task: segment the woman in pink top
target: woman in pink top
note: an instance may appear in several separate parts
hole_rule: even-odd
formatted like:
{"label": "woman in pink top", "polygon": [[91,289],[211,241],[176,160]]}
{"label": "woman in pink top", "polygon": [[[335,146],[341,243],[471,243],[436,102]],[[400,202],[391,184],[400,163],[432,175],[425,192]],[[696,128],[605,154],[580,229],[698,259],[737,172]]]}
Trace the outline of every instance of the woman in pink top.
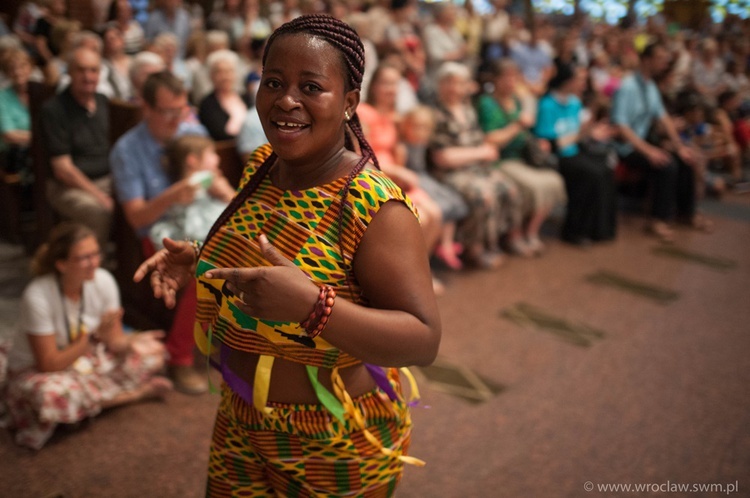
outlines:
{"label": "woman in pink top", "polygon": [[419,180],[416,174],[404,167],[406,158],[406,151],[398,136],[398,127],[400,116],[396,109],[399,82],[403,76],[397,67],[387,64],[381,64],[373,74],[366,100],[358,108],[358,113],[366,137],[378,158],[382,171],[406,192],[418,208],[422,229],[429,248],[435,247],[440,237],[443,223],[440,208],[419,186]]}

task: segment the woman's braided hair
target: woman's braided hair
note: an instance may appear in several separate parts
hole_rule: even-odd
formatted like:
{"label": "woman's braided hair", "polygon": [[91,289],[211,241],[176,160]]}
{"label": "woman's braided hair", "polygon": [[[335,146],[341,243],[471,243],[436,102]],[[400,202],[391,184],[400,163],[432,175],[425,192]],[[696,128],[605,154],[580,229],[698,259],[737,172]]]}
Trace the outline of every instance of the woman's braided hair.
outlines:
{"label": "woman's braided hair", "polygon": [[[266,44],[262,58],[264,66],[271,46],[278,38],[288,35],[303,34],[323,39],[340,52],[345,73],[345,91],[360,90],[365,66],[365,55],[362,41],[352,27],[337,18],[323,14],[302,15],[280,26],[269,38]],[[354,112],[347,123],[350,132],[356,138],[359,151],[355,148],[349,133],[345,134],[345,148],[359,153],[361,158],[349,174],[346,183],[341,192],[342,199],[337,217],[339,238],[338,242],[342,258],[344,254],[342,243],[343,219],[344,206],[349,192],[351,182],[365,167],[370,160],[379,170],[379,164],[373,150],[364,135],[358,115]],[[213,225],[206,238],[205,243],[226,223],[248,197],[253,194],[265,177],[277,158],[276,153],[271,153],[267,159],[263,162]]]}

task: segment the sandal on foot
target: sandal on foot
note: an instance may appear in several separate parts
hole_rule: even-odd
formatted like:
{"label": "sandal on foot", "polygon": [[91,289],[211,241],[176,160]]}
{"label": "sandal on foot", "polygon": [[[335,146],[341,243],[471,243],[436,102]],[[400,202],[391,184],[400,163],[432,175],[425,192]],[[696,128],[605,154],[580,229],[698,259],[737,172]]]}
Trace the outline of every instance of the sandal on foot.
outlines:
{"label": "sandal on foot", "polygon": [[518,238],[518,239],[513,240],[508,243],[508,249],[510,253],[521,257],[528,258],[534,256],[534,252],[522,239]]}
{"label": "sandal on foot", "polygon": [[534,255],[539,256],[544,252],[546,248],[539,238],[540,237],[530,237],[527,241],[527,247],[531,250]]}
{"label": "sandal on foot", "polygon": [[480,269],[491,270],[498,269],[504,263],[505,259],[502,254],[503,253],[492,251],[488,251],[475,255],[469,256],[469,260],[472,266]]}
{"label": "sandal on foot", "polygon": [[442,246],[438,246],[434,252],[435,256],[441,261],[449,268],[457,271],[463,269],[463,264],[455,253],[451,253],[445,250]]}
{"label": "sandal on foot", "polygon": [[669,244],[674,243],[675,239],[675,233],[665,222],[661,221],[657,221],[649,224],[646,228],[647,233],[656,236],[659,241],[663,243]]}
{"label": "sandal on foot", "polygon": [[700,214],[696,214],[690,221],[689,225],[693,228],[700,231],[707,233],[712,233],[714,229],[714,225],[712,221]]}

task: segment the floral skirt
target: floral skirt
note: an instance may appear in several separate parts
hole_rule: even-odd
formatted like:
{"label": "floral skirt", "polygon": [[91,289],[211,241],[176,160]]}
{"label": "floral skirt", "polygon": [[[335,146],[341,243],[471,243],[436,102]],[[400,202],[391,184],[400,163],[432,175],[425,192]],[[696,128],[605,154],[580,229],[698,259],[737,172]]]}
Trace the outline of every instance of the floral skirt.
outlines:
{"label": "floral skirt", "polygon": [[101,347],[81,358],[72,366],[60,372],[42,373],[32,369],[9,373],[5,390],[7,407],[7,425],[15,430],[15,440],[17,444],[39,450],[49,440],[58,424],[73,424],[100,413],[103,404],[114,399],[120,394],[136,390],[144,384],[163,367],[164,361],[162,357],[154,355],[147,356],[132,352],[116,356],[106,351]]}

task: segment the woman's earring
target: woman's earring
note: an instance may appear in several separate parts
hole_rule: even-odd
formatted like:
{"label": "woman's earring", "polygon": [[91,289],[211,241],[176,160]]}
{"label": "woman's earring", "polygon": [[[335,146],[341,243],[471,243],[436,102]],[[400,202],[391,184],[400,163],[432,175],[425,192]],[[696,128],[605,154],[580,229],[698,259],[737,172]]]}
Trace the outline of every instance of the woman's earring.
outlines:
{"label": "woman's earring", "polygon": [[344,113],[346,121],[349,121],[351,118],[348,112],[349,111],[345,111],[345,113]]}

